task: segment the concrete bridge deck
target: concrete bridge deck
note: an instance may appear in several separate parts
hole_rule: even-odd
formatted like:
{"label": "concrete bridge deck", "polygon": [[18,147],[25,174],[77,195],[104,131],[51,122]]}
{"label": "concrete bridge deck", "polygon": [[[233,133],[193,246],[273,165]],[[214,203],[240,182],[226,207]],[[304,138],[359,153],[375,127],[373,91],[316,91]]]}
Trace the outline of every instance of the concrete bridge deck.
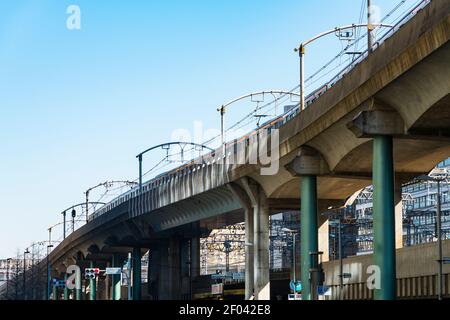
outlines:
{"label": "concrete bridge deck", "polygon": [[[372,183],[372,177],[375,153],[374,136],[390,136],[393,142],[392,157],[397,188],[400,184],[417,175],[429,172],[436,164],[450,155],[450,7],[447,0],[434,0],[371,53],[304,110],[289,120],[274,125],[279,131],[279,156],[280,170],[274,175],[261,175],[262,164],[249,165],[249,158],[259,149],[250,136],[228,146],[224,164],[217,164],[222,157],[221,150],[203,157],[201,163],[191,164],[145,184],[142,192],[136,189],[122,196],[94,213],[87,224],[67,237],[50,255],[50,262],[56,268],[95,255],[109,256],[113,253],[125,253],[131,248],[152,248],[169,238],[194,239],[206,234],[212,229],[223,225],[246,221],[253,232],[248,236],[254,246],[255,270],[255,282],[260,281],[259,272],[266,274],[265,280],[254,286],[262,291],[267,281],[267,272],[262,265],[266,262],[268,254],[267,222],[269,213],[300,207],[304,203],[302,185],[310,189],[309,177],[314,176],[317,182],[316,196],[319,208],[315,212],[332,205],[342,205],[355,192]],[[230,160],[240,146],[245,152],[245,164],[232,164]]]}

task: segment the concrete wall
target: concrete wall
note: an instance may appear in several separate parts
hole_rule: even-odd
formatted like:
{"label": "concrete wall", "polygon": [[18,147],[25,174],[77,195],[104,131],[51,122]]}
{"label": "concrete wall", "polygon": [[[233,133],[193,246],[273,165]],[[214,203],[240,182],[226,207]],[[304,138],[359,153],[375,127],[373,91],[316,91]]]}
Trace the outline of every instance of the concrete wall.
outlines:
{"label": "concrete wall", "polygon": [[[422,245],[398,249],[396,253],[397,265],[397,276],[398,296],[401,298],[428,298],[437,294],[438,253],[436,243],[431,243]],[[349,299],[370,299],[373,293],[366,287],[366,282],[371,273],[367,273],[368,267],[373,264],[373,255],[365,255],[344,259],[343,268],[343,273],[351,273],[352,277],[349,279],[344,279],[344,286],[340,296],[336,296],[338,291],[340,269],[338,260],[324,263],[325,279],[326,285],[331,286],[335,294],[334,298]],[[450,297],[450,265],[444,265],[443,269],[444,277],[444,293]],[[450,257],[450,240],[443,241],[443,257]]]}

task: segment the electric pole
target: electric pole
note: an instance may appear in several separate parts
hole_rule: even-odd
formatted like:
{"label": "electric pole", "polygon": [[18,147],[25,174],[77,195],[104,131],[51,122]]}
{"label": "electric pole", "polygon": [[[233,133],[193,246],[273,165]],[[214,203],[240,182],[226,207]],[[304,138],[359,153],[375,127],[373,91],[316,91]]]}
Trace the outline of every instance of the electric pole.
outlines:
{"label": "electric pole", "polygon": [[369,53],[372,51],[373,47],[373,36],[372,32],[374,28],[373,26],[372,19],[372,11],[371,13],[372,5],[372,0],[367,0],[367,6],[368,4],[367,11],[367,15],[368,39],[368,51]]}

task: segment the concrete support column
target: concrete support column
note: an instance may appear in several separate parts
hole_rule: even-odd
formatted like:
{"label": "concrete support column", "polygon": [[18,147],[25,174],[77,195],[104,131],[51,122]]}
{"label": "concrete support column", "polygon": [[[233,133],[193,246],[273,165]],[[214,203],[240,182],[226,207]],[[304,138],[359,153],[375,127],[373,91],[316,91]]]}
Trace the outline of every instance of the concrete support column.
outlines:
{"label": "concrete support column", "polygon": [[[112,300],[121,300],[121,282],[120,284],[121,276],[119,275],[113,275],[111,276],[112,280],[112,284],[111,291]],[[119,255],[118,254],[114,254],[112,258],[112,267],[122,267]]]}
{"label": "concrete support column", "polygon": [[141,248],[139,247],[135,247],[133,248],[132,257],[132,278],[133,282],[132,293],[132,299],[135,300],[141,300]]}
{"label": "concrete support column", "polygon": [[254,286],[254,249],[253,245],[254,233],[254,219],[253,210],[246,208],[245,211],[245,246],[246,244],[245,251],[245,299],[248,300],[253,296]]}
{"label": "concrete support column", "polygon": [[373,216],[374,238],[374,259],[375,265],[379,267],[380,273],[380,289],[375,289],[374,298],[377,300],[394,300],[396,297],[396,272],[395,249],[395,217],[394,194],[394,177],[393,154],[393,140],[391,136],[374,136],[373,157]]}
{"label": "concrete support column", "polygon": [[194,296],[193,289],[193,284],[196,278],[200,276],[200,238],[198,237],[194,237],[190,239],[190,254],[189,269],[190,267],[189,274],[189,300],[193,300]]}
{"label": "concrete support column", "polygon": [[190,300],[191,279],[190,260],[190,239],[184,239],[180,241],[180,273],[179,271],[180,277],[180,287],[179,285],[180,296],[182,300]]}
{"label": "concrete support column", "polygon": [[193,237],[191,240],[190,255],[190,259],[191,275],[193,279],[200,276],[200,237]]}
{"label": "concrete support column", "polygon": [[318,235],[317,212],[317,176],[303,176],[301,180],[301,251],[301,271],[302,293],[302,298],[305,300],[311,300],[312,298],[310,272],[312,267],[317,265],[317,261],[313,261],[312,259],[317,259],[317,256],[311,256],[310,253],[318,251]]}
{"label": "concrete support column", "polygon": [[403,248],[403,211],[402,188],[402,183],[396,179],[395,184],[394,194],[395,214],[395,245],[396,249],[400,249]]}
{"label": "concrete support column", "polygon": [[321,217],[319,214],[323,212],[319,207],[318,211],[319,215],[318,217],[319,221],[318,222],[319,226],[318,233],[318,250],[323,253],[322,258],[322,262],[327,262],[330,260],[329,251],[330,242],[329,239],[330,234],[329,221],[327,217]]}
{"label": "concrete support column", "polygon": [[149,253],[149,274],[148,278],[149,294],[152,300],[158,300],[159,296],[159,277],[161,272],[160,268],[161,264],[161,248],[156,245],[151,245]]}
{"label": "concrete support column", "polygon": [[270,300],[270,254],[269,247],[270,237],[269,214],[269,210],[266,197],[259,186],[258,201],[257,205],[254,209],[254,286],[255,296],[256,300]]}
{"label": "concrete support column", "polygon": [[[90,290],[89,300],[94,301],[92,300],[96,300],[97,288],[97,277],[94,278],[89,280],[89,284]],[[90,268],[94,268],[95,266],[93,261],[91,261],[90,264]]]}
{"label": "concrete support column", "polygon": [[169,300],[177,300],[181,298],[181,281],[182,277],[181,272],[181,265],[180,240],[177,238],[170,238],[169,241],[168,272],[169,270]]}
{"label": "concrete support column", "polygon": [[154,260],[156,264],[155,269],[159,271],[157,274],[155,271],[155,279],[157,287],[157,300],[169,300],[171,292],[170,280],[169,273],[170,275],[169,264],[169,244],[167,240],[160,240],[158,244],[158,250],[159,258],[158,260]]}
{"label": "concrete support column", "polygon": [[245,221],[245,299],[248,300],[253,296],[254,292],[254,221],[254,207],[256,203],[256,200],[253,196],[253,192],[251,189],[247,179],[243,179],[242,183],[242,187],[236,183],[228,185],[230,190],[239,201],[244,211]]}
{"label": "concrete support column", "polygon": [[[245,193],[245,196],[241,195],[238,187],[231,187],[233,193],[239,197],[245,210],[249,210],[246,216],[246,240],[250,241],[247,246],[253,246],[253,288],[255,300],[270,300],[270,258],[269,243],[270,239],[269,220],[269,209],[266,196],[262,187],[254,181],[248,178],[243,178],[240,182]],[[251,270],[246,266],[246,280],[246,297],[250,296],[251,280],[247,284],[247,280],[251,274]],[[252,222],[250,216],[252,212],[253,216],[253,239],[251,239],[251,231],[247,233],[247,228],[250,229]],[[251,260],[251,251],[249,249],[247,259]]]}
{"label": "concrete support column", "polygon": [[[75,300],[80,301],[82,300],[82,286],[78,289],[76,289],[74,290]],[[82,262],[78,260],[76,263],[80,268],[80,272],[82,269]],[[80,283],[82,283],[81,280]],[[81,275],[80,276],[81,278]]]}

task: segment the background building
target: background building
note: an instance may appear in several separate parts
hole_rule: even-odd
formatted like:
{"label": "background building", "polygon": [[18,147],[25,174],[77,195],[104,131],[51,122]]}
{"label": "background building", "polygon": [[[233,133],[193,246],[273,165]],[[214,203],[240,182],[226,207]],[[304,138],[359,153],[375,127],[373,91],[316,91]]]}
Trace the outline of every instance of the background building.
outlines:
{"label": "background building", "polygon": [[[402,189],[403,225],[403,246],[412,246],[437,241],[436,219],[437,187],[437,183],[431,182],[413,181],[404,185]],[[343,249],[343,257],[373,253],[373,214],[372,187],[370,186],[360,192],[353,204],[343,210],[346,217],[343,222],[342,231],[344,240]],[[429,175],[436,177],[448,177],[441,184],[440,196],[441,202],[441,231],[443,240],[450,239],[450,201],[449,192],[450,188],[449,184],[450,178],[450,158],[438,165]],[[330,257],[335,257],[336,248],[337,228],[330,227]]]}

